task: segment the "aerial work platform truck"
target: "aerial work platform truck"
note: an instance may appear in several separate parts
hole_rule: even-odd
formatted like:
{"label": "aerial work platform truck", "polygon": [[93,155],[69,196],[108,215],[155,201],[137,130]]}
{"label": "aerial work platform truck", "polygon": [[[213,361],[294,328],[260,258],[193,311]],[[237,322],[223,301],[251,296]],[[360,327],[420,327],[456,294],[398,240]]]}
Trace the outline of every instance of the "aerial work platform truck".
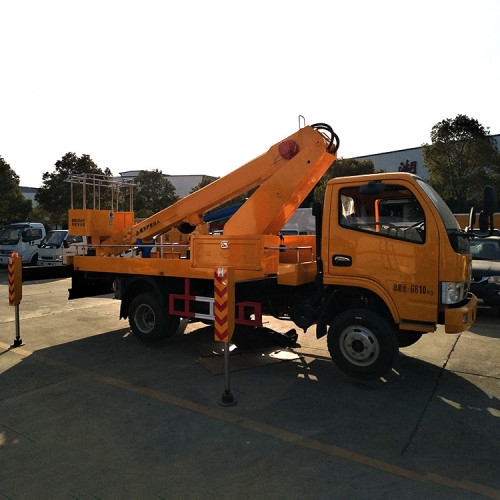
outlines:
{"label": "aerial work platform truck", "polygon": [[[301,128],[257,158],[141,222],[134,222],[134,213],[91,209],[72,209],[69,213],[69,233],[88,237],[90,244],[87,255],[72,257],[72,285],[70,299],[112,292],[121,302],[120,317],[128,318],[133,333],[144,342],[158,342],[175,334],[181,318],[209,320],[213,318],[214,286],[214,268],[230,268],[234,274],[235,323],[260,327],[265,314],[293,322],[305,331],[314,325],[317,338],[326,336],[329,351],[336,365],[350,376],[361,379],[378,378],[391,369],[400,348],[410,345],[442,324],[448,334],[458,333],[468,329],[475,319],[477,300],[469,291],[471,262],[468,239],[444,201],[425,180],[408,173],[384,173],[331,179],[328,183],[323,202],[314,204],[313,211],[316,221],[316,235],[279,235],[280,231],[336,159],[339,139],[330,126],[321,123]],[[222,234],[203,234],[197,230],[208,212],[256,187],[253,192],[224,225]],[[174,230],[188,236],[181,245],[165,237]]]}

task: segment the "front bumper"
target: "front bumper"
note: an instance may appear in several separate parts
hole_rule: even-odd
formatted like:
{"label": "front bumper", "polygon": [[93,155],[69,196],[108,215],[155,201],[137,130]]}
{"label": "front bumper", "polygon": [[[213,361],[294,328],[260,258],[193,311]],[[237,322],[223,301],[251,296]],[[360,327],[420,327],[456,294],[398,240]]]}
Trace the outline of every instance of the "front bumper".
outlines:
{"label": "front bumper", "polygon": [[467,330],[472,325],[476,318],[478,300],[474,294],[468,294],[468,301],[462,306],[455,308],[447,308],[445,311],[445,319],[444,324],[446,333],[460,333]]}
{"label": "front bumper", "polygon": [[0,255],[0,265],[4,266],[8,266],[10,255]]}

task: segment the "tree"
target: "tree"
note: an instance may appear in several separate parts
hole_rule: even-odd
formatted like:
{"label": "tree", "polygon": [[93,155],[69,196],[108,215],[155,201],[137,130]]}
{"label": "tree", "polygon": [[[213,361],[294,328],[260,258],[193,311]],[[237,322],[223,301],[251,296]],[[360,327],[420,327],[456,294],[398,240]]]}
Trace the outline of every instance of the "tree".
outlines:
{"label": "tree", "polygon": [[190,190],[190,194],[191,194],[208,185],[218,179],[218,177],[206,176],[204,175],[199,183]]}
{"label": "tree", "polygon": [[[67,225],[68,211],[71,207],[71,186],[67,178],[73,174],[98,174],[110,179],[112,175],[110,169],[101,170],[86,153],[80,157],[70,151],[55,163],[55,169],[52,173],[44,172],[42,179],[43,183],[35,197],[41,209],[47,213],[53,225]],[[73,185],[73,208],[83,208],[83,185]],[[94,203],[99,194],[91,186],[87,186],[86,193],[87,208],[94,208]],[[111,208],[111,194],[107,188],[100,193],[100,206],[102,209]],[[98,202],[96,201],[95,208],[99,208]]]}
{"label": "tree", "polygon": [[[247,199],[254,193],[257,188],[254,188],[218,206],[213,210],[217,210],[243,203]],[[219,177],[203,176],[199,184],[198,184],[191,189],[190,194],[191,194],[206,186],[219,179]]]}
{"label": "tree", "polygon": [[369,174],[374,173],[374,163],[370,160],[366,160],[360,161],[353,158],[340,158],[335,161],[328,169],[316,186],[314,190],[314,199],[318,201],[323,201],[326,189],[326,185],[331,178],[340,177]]}
{"label": "tree", "polygon": [[158,169],[150,171],[141,171],[134,181],[137,185],[136,189],[136,193],[134,197],[134,210],[136,217],[148,217],[160,211],[176,202],[179,198],[173,185]]}
{"label": "tree", "polygon": [[0,224],[6,224],[12,222],[18,222],[26,220],[32,209],[32,202],[24,197],[21,192],[19,185],[19,177],[5,160],[0,155]]}
{"label": "tree", "polygon": [[481,199],[484,185],[489,184],[494,186],[499,193],[500,183],[500,154],[495,139],[489,136],[489,131],[475,119],[459,114],[455,119],[446,119],[433,126],[431,133],[431,144],[423,144],[422,149],[425,165],[429,172],[429,181],[449,205],[453,211],[467,211],[474,202]]}

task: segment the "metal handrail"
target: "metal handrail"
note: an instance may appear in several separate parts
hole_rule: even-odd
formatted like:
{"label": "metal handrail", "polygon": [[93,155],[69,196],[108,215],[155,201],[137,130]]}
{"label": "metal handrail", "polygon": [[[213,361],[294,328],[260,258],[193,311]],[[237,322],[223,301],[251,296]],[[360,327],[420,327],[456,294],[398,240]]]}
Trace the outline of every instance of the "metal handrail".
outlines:
{"label": "metal handrail", "polygon": [[311,261],[313,261],[313,257],[314,253],[313,248],[312,246],[302,246],[292,247],[280,246],[278,247],[264,247],[264,249],[276,250],[283,251],[289,250],[293,250],[297,251],[297,263],[300,263],[300,250],[310,250],[311,254]]}

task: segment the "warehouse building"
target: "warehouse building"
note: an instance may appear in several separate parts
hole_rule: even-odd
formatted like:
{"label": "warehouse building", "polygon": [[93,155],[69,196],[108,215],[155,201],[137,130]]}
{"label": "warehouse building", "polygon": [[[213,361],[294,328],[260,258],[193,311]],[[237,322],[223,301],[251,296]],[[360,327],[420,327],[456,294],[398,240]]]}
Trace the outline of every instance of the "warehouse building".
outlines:
{"label": "warehouse building", "polygon": [[[188,195],[192,189],[200,183],[205,175],[173,175],[163,174],[164,177],[172,183],[175,188],[177,195],[182,198]],[[134,170],[132,171],[120,172],[120,179],[134,179],[143,170]]]}
{"label": "warehouse building", "polygon": [[[357,161],[372,160],[375,170],[384,170],[387,172],[409,172],[417,175],[423,178],[429,178],[429,172],[425,166],[421,147],[414,147],[416,148],[405,149],[382,153],[355,157]],[[500,134],[489,136],[495,139],[500,150]]]}

